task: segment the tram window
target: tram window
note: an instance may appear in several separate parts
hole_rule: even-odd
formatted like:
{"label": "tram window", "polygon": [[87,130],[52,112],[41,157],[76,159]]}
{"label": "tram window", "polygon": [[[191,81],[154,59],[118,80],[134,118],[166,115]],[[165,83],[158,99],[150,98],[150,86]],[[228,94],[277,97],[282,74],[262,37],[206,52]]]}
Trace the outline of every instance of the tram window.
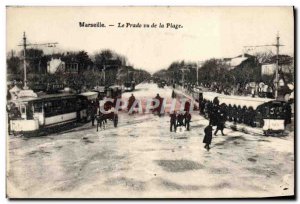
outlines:
{"label": "tram window", "polygon": [[275,107],[271,107],[270,110],[270,115],[273,116],[275,115]]}
{"label": "tram window", "polygon": [[32,103],[28,104],[26,113],[27,119],[33,119],[33,112],[34,108],[32,104],[30,104]]}
{"label": "tram window", "polygon": [[21,114],[25,114],[26,112],[26,110],[25,106],[21,106]]}
{"label": "tram window", "polygon": [[62,106],[64,110],[63,109],[64,113],[68,113],[71,112],[72,102],[70,99],[65,99],[67,100],[62,101]]}
{"label": "tram window", "polygon": [[40,102],[38,103],[34,103],[34,112],[42,112],[43,106],[42,108],[42,103]]}
{"label": "tram window", "polygon": [[55,114],[61,114],[63,110],[62,107],[61,101],[53,101],[53,106],[52,110],[54,113]]}
{"label": "tram window", "polygon": [[278,108],[277,106],[275,111],[276,117],[277,119],[284,118],[284,111],[282,107],[280,105]]}
{"label": "tram window", "polygon": [[68,112],[67,109],[68,109],[68,105],[67,100],[63,100],[62,102],[61,100],[61,105],[64,112]]}
{"label": "tram window", "polygon": [[47,107],[51,107],[52,106],[52,102],[50,101],[46,102],[45,102],[44,106]]}
{"label": "tram window", "polygon": [[264,112],[266,113],[264,113],[266,118],[269,118],[270,116],[270,112],[269,107],[265,107],[264,109],[266,110]]}
{"label": "tram window", "polygon": [[74,112],[76,108],[76,104],[74,100],[73,99],[69,99],[65,101],[66,108],[65,112],[66,112],[70,113],[68,112]]}

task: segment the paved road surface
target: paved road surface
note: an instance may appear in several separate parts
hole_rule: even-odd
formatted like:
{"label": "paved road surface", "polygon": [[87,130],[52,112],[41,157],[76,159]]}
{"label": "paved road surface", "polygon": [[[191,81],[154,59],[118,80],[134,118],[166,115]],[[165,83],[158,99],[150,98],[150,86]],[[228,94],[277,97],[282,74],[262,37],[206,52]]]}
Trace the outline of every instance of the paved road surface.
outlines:
{"label": "paved road surface", "polygon": [[[176,133],[169,133],[169,116],[160,117],[150,114],[129,116],[125,113],[120,113],[118,128],[114,128],[112,122],[108,122],[108,129],[97,132],[90,123],[72,130],[57,134],[36,138],[8,137],[8,167],[7,176],[8,196],[13,197],[138,197],[250,197],[292,195],[294,186],[294,144],[293,131],[285,138],[266,137],[259,135],[252,135],[225,129],[226,136],[219,135],[213,138],[211,149],[208,153],[203,147],[203,129],[209,122],[197,114],[192,114],[191,132],[183,130]],[[171,97],[171,89],[167,87],[160,89],[154,84],[140,84],[134,93],[136,97],[153,97],[158,93],[164,97]],[[126,93],[123,97],[127,97],[132,93]]]}

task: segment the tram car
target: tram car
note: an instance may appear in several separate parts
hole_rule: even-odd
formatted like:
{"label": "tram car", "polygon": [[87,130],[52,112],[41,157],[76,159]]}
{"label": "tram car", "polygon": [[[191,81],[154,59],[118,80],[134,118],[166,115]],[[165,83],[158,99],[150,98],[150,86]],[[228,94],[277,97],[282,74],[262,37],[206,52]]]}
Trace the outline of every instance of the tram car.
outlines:
{"label": "tram car", "polygon": [[126,91],[130,92],[135,90],[135,82],[133,81],[128,81],[124,83],[124,91]]}
{"label": "tram car", "polygon": [[166,85],[166,81],[162,80],[158,82],[158,88],[164,88]]}
{"label": "tram car", "polygon": [[9,133],[30,133],[34,134],[39,132],[40,130],[45,129],[52,127],[80,121],[85,118],[84,111],[86,108],[87,99],[78,97],[79,96],[75,94],[65,93],[61,93],[57,94],[46,94],[36,97],[29,97],[19,98],[8,102],[8,113]]}
{"label": "tram car", "polygon": [[233,121],[239,123],[243,123],[250,126],[262,128],[265,135],[269,135],[275,133],[283,133],[285,129],[285,126],[291,122],[291,107],[289,103],[272,99],[264,98],[258,98],[239,96],[233,96],[225,95],[213,92],[199,92],[195,95],[199,101],[200,112],[208,117],[208,113],[211,106],[217,101],[220,109],[226,112],[226,117],[228,121]]}

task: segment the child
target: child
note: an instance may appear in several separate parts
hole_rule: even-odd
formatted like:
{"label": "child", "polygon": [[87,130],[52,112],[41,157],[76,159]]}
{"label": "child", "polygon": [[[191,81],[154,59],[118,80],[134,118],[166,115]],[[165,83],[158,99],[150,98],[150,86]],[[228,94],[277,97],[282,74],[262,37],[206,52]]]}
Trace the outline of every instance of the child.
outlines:
{"label": "child", "polygon": [[209,145],[211,144],[212,138],[212,132],[213,128],[212,130],[212,125],[208,125],[204,130],[205,135],[203,141],[203,143],[205,143],[204,149],[205,147],[207,150],[208,152],[210,148]]}

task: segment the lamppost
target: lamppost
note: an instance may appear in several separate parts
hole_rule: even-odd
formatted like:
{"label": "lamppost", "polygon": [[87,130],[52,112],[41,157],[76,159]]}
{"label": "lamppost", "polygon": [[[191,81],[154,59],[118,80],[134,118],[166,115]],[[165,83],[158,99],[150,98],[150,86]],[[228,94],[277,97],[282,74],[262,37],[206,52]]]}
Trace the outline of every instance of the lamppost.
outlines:
{"label": "lamppost", "polygon": [[27,65],[26,58],[26,47],[31,46],[42,46],[55,47],[55,45],[59,43],[55,42],[51,43],[34,43],[36,44],[27,43],[27,40],[25,32],[23,34],[23,43],[17,46],[22,46],[23,48],[23,61],[24,77],[24,85],[23,89],[26,90],[30,89],[29,88],[27,85],[27,68],[26,63]]}
{"label": "lamppost", "polygon": [[27,82],[27,76],[26,72],[27,74],[26,61],[26,44],[27,46],[26,41],[26,36],[24,31],[23,36],[23,53],[24,57],[23,55],[24,59],[23,57],[24,74],[24,85],[23,89],[26,90],[28,89]]}
{"label": "lamppost", "polygon": [[183,72],[188,71],[190,70],[186,68],[188,67],[184,66],[186,67],[180,69],[182,72],[182,89],[184,89],[184,75],[185,73]]}
{"label": "lamppost", "polygon": [[106,65],[103,65],[102,74],[103,72],[103,81],[105,87],[106,82],[106,78],[105,73],[106,69]]}
{"label": "lamppost", "polygon": [[276,63],[275,78],[275,82],[274,80],[275,86],[275,99],[279,98],[278,97],[278,93],[279,79],[279,72],[278,74],[279,68],[279,47],[283,46],[285,45],[280,44],[280,38],[278,33],[276,39],[276,44],[264,45],[248,46],[244,46],[244,48],[250,48],[261,47],[265,47],[269,46],[274,47],[275,45],[276,49]]}
{"label": "lamppost", "polygon": [[198,61],[196,68],[197,74],[196,72],[197,76],[197,80],[196,85],[199,86],[199,68],[203,65],[203,61]]}

